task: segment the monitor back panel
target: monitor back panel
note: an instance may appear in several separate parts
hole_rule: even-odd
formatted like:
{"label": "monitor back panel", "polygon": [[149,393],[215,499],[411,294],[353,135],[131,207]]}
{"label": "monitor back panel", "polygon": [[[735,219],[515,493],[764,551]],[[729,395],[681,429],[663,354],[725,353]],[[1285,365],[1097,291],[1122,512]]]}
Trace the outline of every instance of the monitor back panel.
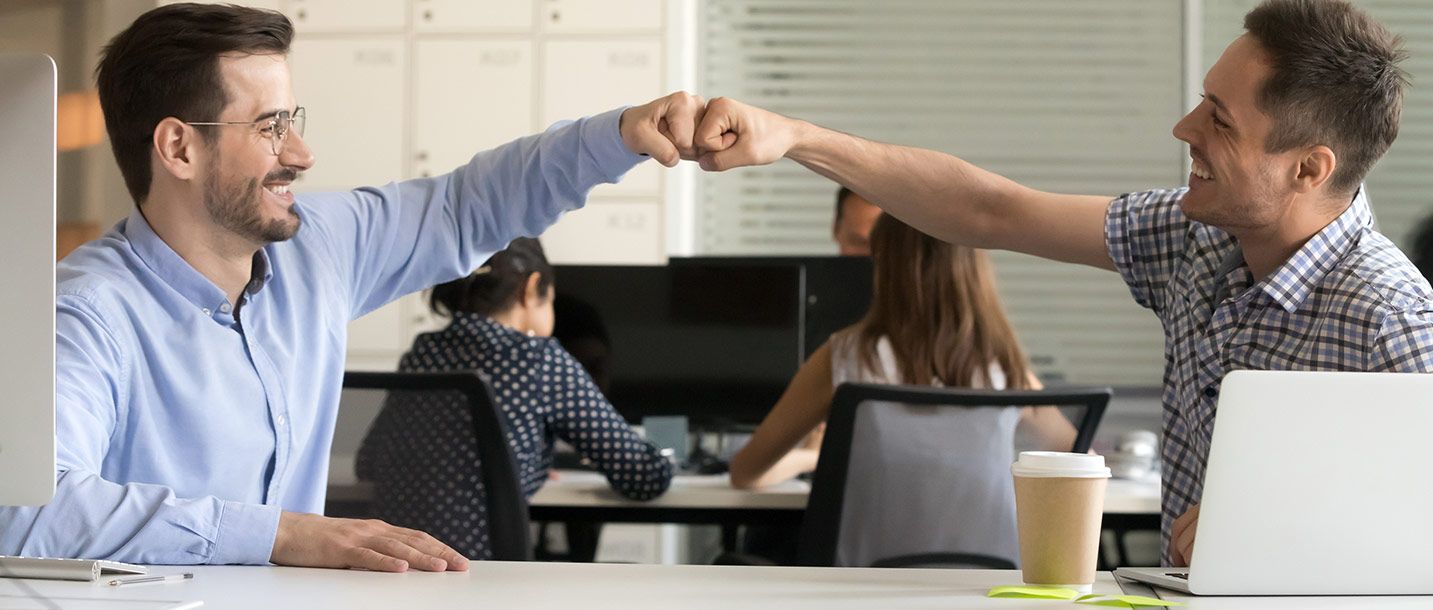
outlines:
{"label": "monitor back panel", "polygon": [[50,57],[36,53],[0,53],[0,191],[4,198],[4,219],[0,223],[0,338],[0,505],[37,505],[50,501],[55,485],[54,405],[54,304],[56,124],[56,68]]}

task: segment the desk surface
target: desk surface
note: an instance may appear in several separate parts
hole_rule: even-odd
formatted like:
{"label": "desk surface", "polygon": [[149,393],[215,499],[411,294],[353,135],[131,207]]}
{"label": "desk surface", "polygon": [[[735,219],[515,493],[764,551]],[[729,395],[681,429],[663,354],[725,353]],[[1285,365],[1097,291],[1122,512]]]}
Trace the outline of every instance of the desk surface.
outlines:
{"label": "desk surface", "polygon": [[[558,471],[558,478],[546,483],[530,501],[531,506],[575,506],[606,507],[616,506],[680,508],[751,508],[804,510],[810,489],[809,484],[801,481],[789,481],[759,490],[739,490],[731,487],[727,476],[678,475],[669,490],[658,498],[645,502],[624,499],[612,490],[600,473],[581,471]],[[1146,481],[1111,479],[1107,485],[1105,513],[1134,514],[1159,514],[1160,508],[1158,480]]]}
{"label": "desk surface", "polygon": [[[731,488],[726,475],[678,475],[667,492],[655,499],[645,502],[625,499],[612,490],[599,472],[562,470],[558,472],[557,478],[546,483],[530,501],[530,505],[536,507],[564,507],[662,509],[717,509],[804,510],[810,485],[801,481],[789,481],[760,490],[740,490]],[[1108,483],[1104,513],[1112,514],[1159,515],[1160,508],[1158,479],[1138,481],[1112,478]],[[336,459],[331,469],[329,495],[332,500],[366,500],[371,498],[371,487],[358,482],[352,474],[351,464]]]}
{"label": "desk surface", "polygon": [[739,490],[731,487],[729,478],[725,475],[676,475],[671,486],[663,495],[648,501],[636,501],[625,498],[613,491],[603,475],[594,471],[557,471],[556,478],[547,482],[530,500],[531,506],[565,506],[608,507],[619,506],[669,508],[744,508],[804,510],[811,486],[803,481],[790,480],[767,488],[753,490]]}
{"label": "desk surface", "polygon": [[[134,600],[203,601],[203,610],[266,608],[272,610],[323,608],[388,609],[417,607],[622,609],[723,608],[910,609],[955,610],[969,608],[1014,610],[1087,607],[1051,600],[992,599],[984,597],[991,587],[1021,584],[1019,571],[817,568],[477,562],[468,573],[374,573],[358,571],[244,566],[155,567],[155,575],[192,571],[197,575],[190,581],[116,588],[97,583],[0,579],[0,608],[24,607],[17,598],[42,595],[50,603],[27,606],[43,608],[150,608],[164,605],[139,603]],[[1428,607],[1433,597],[1270,598],[1182,598],[1191,610],[1261,608]],[[1094,592],[1113,595],[1120,592],[1110,573],[1100,573]]]}

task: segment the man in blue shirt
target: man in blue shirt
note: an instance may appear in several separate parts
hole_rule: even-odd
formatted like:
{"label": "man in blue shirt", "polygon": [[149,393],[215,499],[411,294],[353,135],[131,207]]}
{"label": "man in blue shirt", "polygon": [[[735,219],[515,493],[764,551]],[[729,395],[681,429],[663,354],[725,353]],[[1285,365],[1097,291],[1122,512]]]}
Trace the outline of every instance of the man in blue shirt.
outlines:
{"label": "man in blue shirt", "polygon": [[57,492],[47,507],[0,507],[0,554],[100,558],[155,564],[232,563],[364,568],[383,571],[467,569],[467,560],[429,535],[379,522],[325,518],[322,511],[349,321],[410,292],[465,275],[517,236],[537,236],[567,211],[581,207],[591,186],[617,180],[647,154],[669,166],[694,154],[690,141],[703,101],[684,93],[572,122],[482,153],[447,176],[295,198],[287,189],[315,161],[302,136],[305,111],[295,103],[286,56],[293,29],[281,14],[238,7],[190,4],[161,7],[142,16],[108,45],[96,75],[112,147],[136,207],[126,220],[56,265]]}
{"label": "man in blue shirt", "polygon": [[848,187],[903,220],[935,236],[974,247],[1006,249],[1120,272],[1136,300],[1161,318],[1166,336],[1163,412],[1162,546],[1164,563],[1186,566],[1193,549],[1204,472],[1220,382],[1228,370],[1265,369],[1433,372],[1433,289],[1399,250],[1375,230],[1361,181],[1396,138],[1407,77],[1397,64],[1406,55],[1398,38],[1357,8],[1341,0],[1268,0],[1245,16],[1246,34],[1232,43],[1204,78],[1205,99],[1174,127],[1174,137],[1188,143],[1193,167],[1187,188],[1132,193],[1117,198],[1055,194],[1030,189],[944,153],[871,142],[717,97],[708,104],[697,135],[703,169],[718,171],[788,157]]}

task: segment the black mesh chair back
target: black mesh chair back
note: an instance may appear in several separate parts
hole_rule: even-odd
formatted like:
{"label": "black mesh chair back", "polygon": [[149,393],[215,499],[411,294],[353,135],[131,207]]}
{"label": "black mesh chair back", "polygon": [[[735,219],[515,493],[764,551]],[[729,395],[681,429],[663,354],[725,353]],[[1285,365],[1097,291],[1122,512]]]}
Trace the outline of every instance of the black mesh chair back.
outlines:
{"label": "black mesh chair back", "polygon": [[1045,448],[1079,452],[1087,451],[1113,391],[1108,388],[1014,391],[845,383],[835,393],[798,545],[798,564],[811,566],[1016,568],[1018,564],[1018,536],[1015,532],[1013,486],[1008,469],[1017,451],[1015,432],[1022,406],[1054,406],[1069,424],[1062,442],[1073,432],[1073,446]]}
{"label": "black mesh chair back", "polygon": [[472,559],[531,560],[528,507],[515,458],[509,444],[505,417],[498,410],[489,385],[479,372],[468,371],[439,373],[346,372],[343,388],[388,391],[381,410],[359,449],[357,468],[360,476],[373,481],[375,516],[390,523],[427,532]]}

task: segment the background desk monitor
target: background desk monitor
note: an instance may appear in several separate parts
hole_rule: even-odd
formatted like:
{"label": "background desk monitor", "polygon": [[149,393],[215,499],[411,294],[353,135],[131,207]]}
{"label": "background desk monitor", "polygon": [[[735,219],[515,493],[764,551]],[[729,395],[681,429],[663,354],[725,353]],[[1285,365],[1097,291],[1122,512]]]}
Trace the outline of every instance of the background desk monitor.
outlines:
{"label": "background desk monitor", "polygon": [[41,505],[51,501],[55,488],[54,397],[54,300],[55,289],[56,111],[57,81],[55,64],[48,56],[37,53],[0,53],[0,191],[5,199],[5,218],[0,223],[0,340],[0,484],[0,505]]}
{"label": "background desk monitor", "polygon": [[866,310],[870,294],[870,260],[858,257],[762,258],[673,258],[666,266],[557,266],[555,290],[561,299],[589,304],[601,319],[611,341],[609,399],[630,422],[652,415],[686,415],[695,423],[758,423],[775,403],[802,362],[836,330],[856,322]]}

